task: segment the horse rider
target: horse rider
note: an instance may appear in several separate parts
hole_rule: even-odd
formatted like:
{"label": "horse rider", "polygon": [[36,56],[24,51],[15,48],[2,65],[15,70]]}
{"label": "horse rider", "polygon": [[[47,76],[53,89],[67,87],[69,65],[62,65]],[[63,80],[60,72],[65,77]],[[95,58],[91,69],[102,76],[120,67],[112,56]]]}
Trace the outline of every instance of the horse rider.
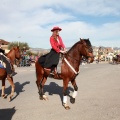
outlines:
{"label": "horse rider", "polygon": [[12,69],[11,62],[10,64],[9,57],[8,59],[5,55],[5,50],[2,49],[1,44],[0,45],[0,60],[6,64],[6,71],[8,76],[11,77],[15,75],[16,74]]}
{"label": "horse rider", "polygon": [[52,35],[50,38],[50,43],[52,48],[51,49],[49,53],[40,57],[38,60],[39,62],[46,72],[48,71],[49,73],[54,75],[57,74],[56,69],[59,62],[59,59],[60,53],[64,53],[62,54],[66,53],[66,49],[61,37],[59,34],[59,33],[62,29],[59,27],[54,27],[51,29]]}

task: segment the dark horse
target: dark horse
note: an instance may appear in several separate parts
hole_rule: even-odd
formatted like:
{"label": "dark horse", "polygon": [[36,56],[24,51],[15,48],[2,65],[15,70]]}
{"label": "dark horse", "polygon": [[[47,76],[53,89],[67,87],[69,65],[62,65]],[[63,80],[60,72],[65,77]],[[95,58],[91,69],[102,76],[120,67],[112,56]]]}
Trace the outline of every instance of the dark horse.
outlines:
{"label": "dark horse", "polygon": [[120,55],[116,55],[116,57],[113,57],[112,62],[113,60],[113,64],[116,64],[114,63],[119,64],[120,64]]}
{"label": "dark horse", "polygon": [[[13,77],[8,76],[6,71],[5,68],[0,68],[0,80],[2,80],[2,92],[1,96],[4,98],[8,97],[5,95],[5,82],[6,78],[7,78],[12,88],[11,89],[11,93],[9,99],[10,102],[14,93],[15,86],[13,82]],[[10,61],[12,64],[12,66],[14,62],[12,62],[16,59],[20,59],[21,56],[20,53],[19,47],[15,47],[11,49],[6,55],[10,60]]]}
{"label": "dark horse", "polygon": [[[67,90],[69,81],[71,81],[72,85],[73,85],[74,89],[73,95],[71,99],[71,103],[75,103],[75,98],[77,95],[78,88],[76,83],[75,79],[79,72],[79,68],[82,57],[83,56],[87,58],[89,63],[93,62],[94,58],[93,54],[93,50],[90,42],[89,39],[81,39],[80,37],[80,41],[79,41],[73,45],[69,51],[65,54],[62,60],[61,70],[61,74],[59,76],[60,79],[63,79],[63,105],[65,108],[66,109],[70,109],[70,108],[67,104]],[[43,100],[43,99],[46,100],[48,99],[47,96],[46,97],[43,91],[43,88],[49,74],[49,73],[46,72],[39,63],[38,60],[35,64],[36,70],[36,75],[37,79],[36,83],[38,88],[40,99]]]}

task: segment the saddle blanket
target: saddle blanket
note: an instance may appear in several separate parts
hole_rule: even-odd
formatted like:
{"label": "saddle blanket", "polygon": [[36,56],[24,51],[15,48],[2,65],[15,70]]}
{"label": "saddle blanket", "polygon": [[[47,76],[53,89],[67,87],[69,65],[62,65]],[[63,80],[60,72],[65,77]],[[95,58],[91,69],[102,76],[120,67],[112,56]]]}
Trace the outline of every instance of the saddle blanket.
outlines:
{"label": "saddle blanket", "polygon": [[0,68],[5,68],[1,63],[0,64]]}

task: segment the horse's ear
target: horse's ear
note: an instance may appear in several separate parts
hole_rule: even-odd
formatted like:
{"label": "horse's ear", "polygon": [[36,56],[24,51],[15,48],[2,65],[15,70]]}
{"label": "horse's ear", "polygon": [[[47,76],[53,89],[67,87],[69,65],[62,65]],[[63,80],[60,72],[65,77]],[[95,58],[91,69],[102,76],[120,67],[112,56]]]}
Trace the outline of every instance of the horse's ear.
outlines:
{"label": "horse's ear", "polygon": [[80,38],[80,42],[83,43],[84,43],[84,40]]}
{"label": "horse's ear", "polygon": [[86,42],[82,39],[79,41],[84,45],[86,45]]}
{"label": "horse's ear", "polygon": [[83,43],[84,42],[83,39],[80,38],[80,42]]}

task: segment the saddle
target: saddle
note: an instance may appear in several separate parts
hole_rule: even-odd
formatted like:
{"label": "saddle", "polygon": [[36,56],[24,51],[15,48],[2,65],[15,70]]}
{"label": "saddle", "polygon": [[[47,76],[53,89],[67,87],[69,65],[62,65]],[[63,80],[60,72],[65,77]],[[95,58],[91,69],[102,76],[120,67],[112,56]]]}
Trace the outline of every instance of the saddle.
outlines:
{"label": "saddle", "polygon": [[[0,59],[0,68],[6,68],[6,64]],[[1,51],[0,50],[0,55],[4,55],[5,56]]]}
{"label": "saddle", "polygon": [[46,70],[50,72],[47,73],[49,74],[48,77],[56,79],[61,79],[60,74],[61,76],[61,65],[62,63],[60,59],[59,62],[57,66],[58,67],[53,68],[55,69],[47,70],[48,69],[44,68],[45,72]]}

